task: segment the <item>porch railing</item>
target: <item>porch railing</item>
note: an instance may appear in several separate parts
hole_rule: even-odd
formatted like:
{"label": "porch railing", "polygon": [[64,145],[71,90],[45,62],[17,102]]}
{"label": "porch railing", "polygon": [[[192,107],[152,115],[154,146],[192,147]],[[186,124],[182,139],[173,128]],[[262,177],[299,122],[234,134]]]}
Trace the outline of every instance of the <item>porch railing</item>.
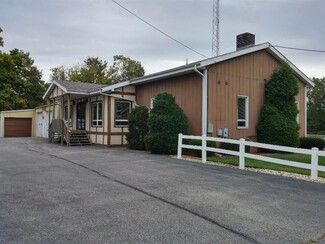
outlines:
{"label": "porch railing", "polygon": [[68,146],[70,143],[70,138],[69,128],[66,121],[63,119],[53,119],[49,127],[49,141],[53,143],[55,138],[55,134],[59,136],[61,140],[61,144],[63,144],[64,139],[65,140]]}

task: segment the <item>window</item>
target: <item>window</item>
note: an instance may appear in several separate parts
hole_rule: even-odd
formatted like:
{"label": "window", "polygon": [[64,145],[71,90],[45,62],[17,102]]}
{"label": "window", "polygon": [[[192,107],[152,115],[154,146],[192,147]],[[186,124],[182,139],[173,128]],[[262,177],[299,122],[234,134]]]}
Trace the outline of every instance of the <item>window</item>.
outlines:
{"label": "window", "polygon": [[156,98],[151,98],[150,101],[150,109],[153,109],[154,105],[154,99]]}
{"label": "window", "polygon": [[131,107],[131,103],[130,101],[122,100],[115,100],[115,126],[121,126],[119,127],[128,126],[128,114],[130,113]]}
{"label": "window", "polygon": [[299,123],[299,119],[300,121],[299,114],[299,101],[295,101],[295,102],[298,112],[296,117],[296,121],[298,125]]}
{"label": "window", "polygon": [[94,127],[98,127],[102,126],[102,102],[100,101],[96,102],[93,102],[92,105],[92,126]]}
{"label": "window", "polygon": [[70,118],[68,118],[68,106],[65,106],[64,115],[65,120],[69,123],[71,123],[72,111],[72,105],[70,105]]}
{"label": "window", "polygon": [[246,96],[238,96],[237,99],[237,128],[248,128],[248,97]]}

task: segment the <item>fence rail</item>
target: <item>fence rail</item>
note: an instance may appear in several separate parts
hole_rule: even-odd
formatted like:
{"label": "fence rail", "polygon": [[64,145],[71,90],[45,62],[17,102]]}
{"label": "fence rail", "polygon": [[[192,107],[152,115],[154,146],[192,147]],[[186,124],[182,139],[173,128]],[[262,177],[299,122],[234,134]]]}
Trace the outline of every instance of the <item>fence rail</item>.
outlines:
{"label": "fence rail", "polygon": [[[207,151],[212,152],[237,156],[239,157],[239,168],[244,170],[245,166],[245,158],[255,159],[272,163],[277,164],[300,168],[307,169],[311,171],[310,177],[313,180],[317,179],[318,175],[318,171],[325,172],[325,166],[319,165],[318,163],[320,155],[321,156],[325,157],[325,151],[319,151],[318,148],[306,149],[282,146],[273,145],[269,144],[246,141],[243,139],[238,140],[221,138],[201,136],[195,136],[179,134],[178,139],[178,149],[177,158],[180,159],[182,158],[182,149],[187,149],[202,150],[202,162],[206,164],[207,156]],[[310,164],[280,159],[259,155],[248,153],[245,152],[245,147],[248,146],[265,149],[272,150],[294,153],[309,155],[311,156],[311,162]],[[221,142],[235,144],[239,145],[239,151],[234,151],[218,148],[207,147],[207,141]],[[194,145],[183,144],[183,139],[187,139],[202,140],[202,146]]]}

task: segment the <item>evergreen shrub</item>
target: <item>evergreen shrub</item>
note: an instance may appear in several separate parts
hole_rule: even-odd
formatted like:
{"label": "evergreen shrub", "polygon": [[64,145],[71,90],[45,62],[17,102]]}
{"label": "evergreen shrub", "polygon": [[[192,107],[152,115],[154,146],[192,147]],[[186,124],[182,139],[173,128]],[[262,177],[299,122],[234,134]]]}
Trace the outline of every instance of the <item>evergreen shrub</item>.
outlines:
{"label": "evergreen shrub", "polygon": [[257,126],[257,131],[258,141],[264,143],[286,146],[297,147],[299,144],[299,126],[296,121],[296,118],[298,111],[295,101],[295,97],[298,93],[299,89],[298,85],[298,81],[287,64],[283,64],[280,68],[274,71],[265,89],[265,103],[262,108],[260,116],[260,121]]}
{"label": "evergreen shrub", "polygon": [[303,137],[299,139],[300,144],[300,148],[310,149],[314,147],[316,147],[320,150],[323,150],[325,147],[325,140],[321,138],[311,137]]}
{"label": "evergreen shrub", "polygon": [[126,138],[128,142],[128,146],[130,149],[143,150],[145,149],[145,146],[144,139],[148,132],[148,121],[149,113],[147,108],[143,106],[135,107],[132,111],[128,116],[128,131],[129,131],[126,136]]}
{"label": "evergreen shrub", "polygon": [[153,108],[150,112],[149,119],[148,118],[149,134],[145,138],[145,143],[147,150],[151,151],[151,153],[166,154],[174,154],[177,152],[178,140],[178,133],[187,134],[188,128],[188,120],[182,109],[176,104],[175,98],[171,94],[165,93],[160,93],[154,98]]}

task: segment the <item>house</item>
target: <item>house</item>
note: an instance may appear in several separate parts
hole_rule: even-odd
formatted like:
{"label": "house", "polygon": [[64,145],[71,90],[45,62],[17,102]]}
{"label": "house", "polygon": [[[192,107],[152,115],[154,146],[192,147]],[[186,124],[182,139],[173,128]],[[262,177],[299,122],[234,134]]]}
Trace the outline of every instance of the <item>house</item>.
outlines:
{"label": "house", "polygon": [[40,106],[33,109],[14,110],[8,111],[0,111],[0,137],[35,137],[33,136],[48,138],[48,130],[49,122],[52,117],[52,112],[50,112],[48,106]]}
{"label": "house", "polygon": [[49,105],[59,104],[60,112],[55,115],[54,119],[64,119],[69,122],[65,125],[70,131],[83,130],[88,133],[92,142],[109,146],[118,146],[127,144],[125,137],[127,130],[127,116],[133,107],[140,105],[150,108],[156,95],[162,92],[168,92],[175,96],[177,104],[183,109],[189,120],[189,133],[196,135],[205,134],[211,136],[220,136],[232,138],[246,138],[252,140],[257,140],[256,127],[259,120],[260,111],[264,101],[264,95],[265,85],[274,70],[282,63],[288,63],[299,82],[299,93],[296,97],[296,101],[299,111],[297,118],[300,128],[300,136],[306,136],[306,96],[307,88],[313,86],[313,82],[283,55],[269,43],[255,45],[255,36],[249,33],[245,33],[237,36],[237,50],[233,52],[189,64],[131,80],[107,86],[67,81],[53,81],[43,97],[49,101]]}

